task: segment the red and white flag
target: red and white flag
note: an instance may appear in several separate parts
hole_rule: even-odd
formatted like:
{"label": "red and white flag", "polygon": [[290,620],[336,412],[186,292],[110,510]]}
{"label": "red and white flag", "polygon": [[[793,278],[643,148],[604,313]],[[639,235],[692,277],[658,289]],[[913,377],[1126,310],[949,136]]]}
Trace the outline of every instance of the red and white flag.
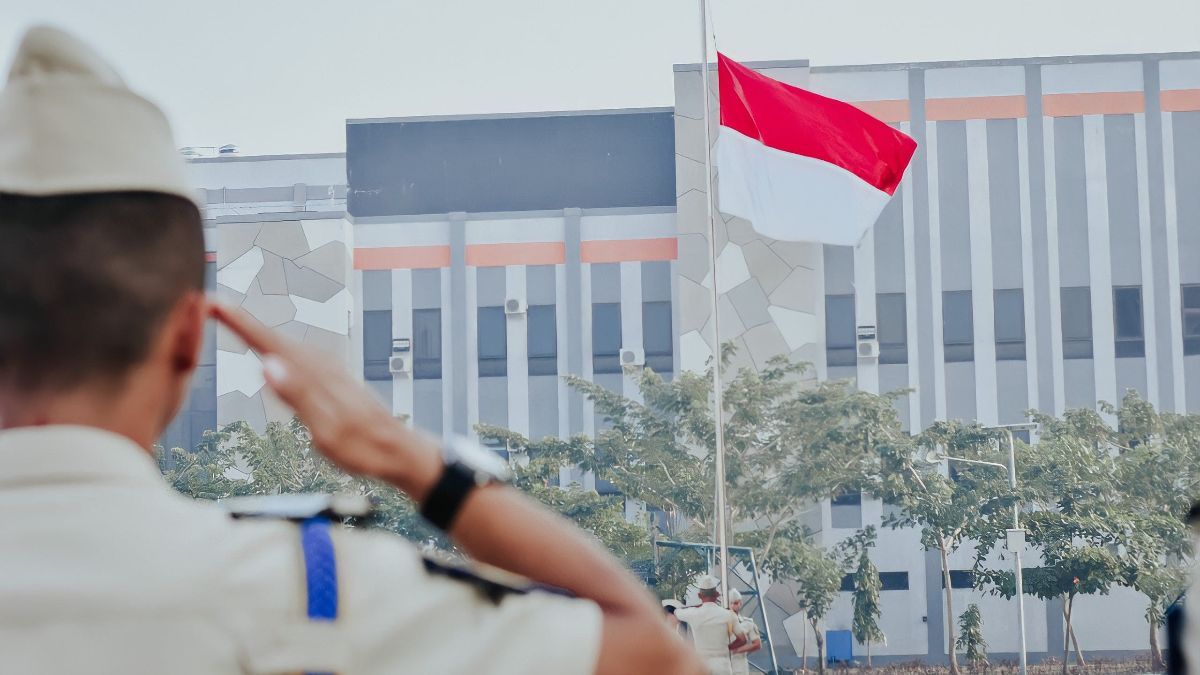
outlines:
{"label": "red and white flag", "polygon": [[853,106],[774,80],[718,53],[720,120],[717,150],[720,211],[748,219],[759,233],[775,239],[855,246],[879,216],[896,189],[917,147],[914,139]]}

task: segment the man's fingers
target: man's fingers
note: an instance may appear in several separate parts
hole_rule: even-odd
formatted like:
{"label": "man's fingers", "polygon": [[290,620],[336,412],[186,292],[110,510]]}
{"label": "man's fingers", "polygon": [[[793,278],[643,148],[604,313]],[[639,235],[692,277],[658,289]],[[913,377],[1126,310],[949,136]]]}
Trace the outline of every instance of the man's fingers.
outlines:
{"label": "man's fingers", "polygon": [[242,310],[232,308],[218,302],[210,302],[210,312],[213,317],[228,328],[251,348],[261,355],[280,353],[287,351],[286,339],[272,331],[248,314]]}

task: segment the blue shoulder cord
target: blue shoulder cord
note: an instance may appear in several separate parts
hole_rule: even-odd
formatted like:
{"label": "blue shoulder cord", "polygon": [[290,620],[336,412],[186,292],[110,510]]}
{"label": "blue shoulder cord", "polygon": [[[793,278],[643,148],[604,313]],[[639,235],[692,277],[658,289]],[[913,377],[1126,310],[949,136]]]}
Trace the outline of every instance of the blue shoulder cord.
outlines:
{"label": "blue shoulder cord", "polygon": [[[336,557],[330,533],[330,520],[320,517],[312,517],[300,522],[300,530],[306,577],[307,607],[307,615],[310,620],[316,622],[331,622],[336,620],[338,612],[338,587]],[[333,675],[330,673],[308,673],[305,675]]]}

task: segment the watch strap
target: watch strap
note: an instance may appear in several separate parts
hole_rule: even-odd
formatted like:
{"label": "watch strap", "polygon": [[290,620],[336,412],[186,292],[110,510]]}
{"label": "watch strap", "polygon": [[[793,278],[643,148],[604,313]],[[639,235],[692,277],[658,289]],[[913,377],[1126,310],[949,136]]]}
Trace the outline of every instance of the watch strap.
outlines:
{"label": "watch strap", "polygon": [[455,461],[445,464],[442,474],[425,499],[420,510],[421,515],[434,526],[445,532],[450,530],[467,497],[478,485],[474,471],[459,462]]}

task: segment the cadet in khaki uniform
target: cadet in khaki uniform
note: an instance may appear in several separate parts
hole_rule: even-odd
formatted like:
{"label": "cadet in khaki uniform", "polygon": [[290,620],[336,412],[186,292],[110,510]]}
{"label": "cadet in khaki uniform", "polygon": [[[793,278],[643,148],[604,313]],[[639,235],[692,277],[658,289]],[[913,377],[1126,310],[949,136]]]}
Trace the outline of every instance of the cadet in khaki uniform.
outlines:
{"label": "cadet in khaki uniform", "polygon": [[745,644],[741,646],[731,650],[731,659],[732,671],[734,675],[749,675],[750,669],[747,654],[759,650],[762,646],[761,637],[756,623],[752,618],[739,615],[743,605],[743,599],[741,593],[736,589],[730,589],[728,597],[730,610],[734,613],[738,622],[734,633],[744,638]]}
{"label": "cadet in khaki uniform", "polygon": [[710,675],[731,675],[732,671],[730,655],[730,650],[744,644],[744,639],[736,635],[737,615],[719,604],[719,580],[710,575],[703,575],[696,582],[701,603],[697,606],[681,608],[675,612],[676,618],[687,623],[697,652],[707,667]]}
{"label": "cadet in khaki uniform", "polygon": [[[203,294],[204,252],[200,214],[166,120],[155,106],[128,90],[119,75],[93,51],[66,33],[43,26],[24,36],[0,101],[0,406],[0,670],[16,673],[270,673],[556,674],[700,673],[701,666],[664,624],[658,604],[623,567],[574,528],[502,484],[504,466],[489,465],[477,447],[441,445],[404,427],[339,367],[235,311],[211,305]],[[184,498],[164,485],[153,458],[153,445],[184,400],[210,316],[221,322],[255,351],[263,363],[266,382],[308,425],[317,448],[341,468],[404,489],[472,558],[579,597],[491,585],[425,562],[413,547],[395,536],[323,526],[326,559],[309,552],[308,523],[232,520],[217,506]]]}

